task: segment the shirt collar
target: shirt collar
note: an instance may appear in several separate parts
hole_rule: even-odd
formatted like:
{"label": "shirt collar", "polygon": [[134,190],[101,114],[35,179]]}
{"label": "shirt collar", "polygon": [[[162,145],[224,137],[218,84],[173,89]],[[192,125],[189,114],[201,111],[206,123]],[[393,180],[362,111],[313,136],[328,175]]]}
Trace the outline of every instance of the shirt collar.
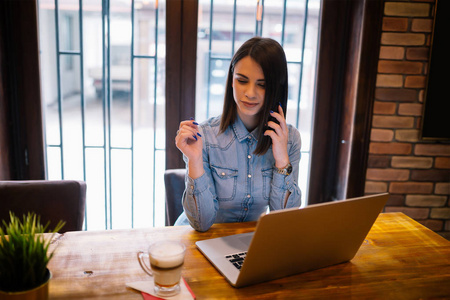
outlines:
{"label": "shirt collar", "polygon": [[239,142],[241,142],[249,138],[253,139],[257,142],[258,141],[256,137],[257,128],[256,130],[255,128],[252,132],[248,132],[248,131],[239,116],[237,114],[236,120],[232,125],[233,130]]}

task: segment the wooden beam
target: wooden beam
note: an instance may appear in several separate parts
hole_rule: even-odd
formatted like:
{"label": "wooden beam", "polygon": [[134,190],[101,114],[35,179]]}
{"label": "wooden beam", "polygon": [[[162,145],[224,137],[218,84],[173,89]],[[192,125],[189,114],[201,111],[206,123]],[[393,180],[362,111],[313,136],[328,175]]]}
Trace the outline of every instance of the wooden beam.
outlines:
{"label": "wooden beam", "polygon": [[176,148],[174,141],[180,122],[195,116],[196,59],[197,43],[197,28],[198,0],[172,0],[167,2],[166,7],[166,117],[166,169],[183,168],[185,167],[182,157],[182,153]]}
{"label": "wooden beam", "polygon": [[[10,172],[2,175],[4,179],[45,179],[45,165],[40,83],[37,6],[37,2],[33,0],[23,0],[21,1],[0,1],[0,28],[2,42],[0,50],[1,54],[2,89],[0,91],[2,98],[1,105],[7,109],[7,129],[3,129],[1,135],[2,148],[7,148],[10,153],[7,159],[2,151],[2,162],[8,161],[9,167],[2,168],[2,172]],[[7,143],[6,147],[3,143]]]}
{"label": "wooden beam", "polygon": [[368,143],[370,138],[371,118],[373,95],[375,87],[381,25],[384,2],[376,0],[358,0],[344,1],[324,0],[322,4],[321,29],[319,46],[316,97],[311,163],[309,194],[308,204],[312,204],[363,195],[367,160]]}

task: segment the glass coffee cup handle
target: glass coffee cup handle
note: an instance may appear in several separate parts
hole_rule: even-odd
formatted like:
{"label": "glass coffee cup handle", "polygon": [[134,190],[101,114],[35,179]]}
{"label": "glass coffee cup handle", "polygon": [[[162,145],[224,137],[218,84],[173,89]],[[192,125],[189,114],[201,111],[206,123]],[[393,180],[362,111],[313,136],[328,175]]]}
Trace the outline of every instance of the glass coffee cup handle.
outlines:
{"label": "glass coffee cup handle", "polygon": [[139,263],[141,267],[149,276],[153,276],[152,272],[150,268],[145,262],[143,259],[143,257],[149,257],[148,253],[146,253],[143,251],[139,251],[137,254],[137,256]]}

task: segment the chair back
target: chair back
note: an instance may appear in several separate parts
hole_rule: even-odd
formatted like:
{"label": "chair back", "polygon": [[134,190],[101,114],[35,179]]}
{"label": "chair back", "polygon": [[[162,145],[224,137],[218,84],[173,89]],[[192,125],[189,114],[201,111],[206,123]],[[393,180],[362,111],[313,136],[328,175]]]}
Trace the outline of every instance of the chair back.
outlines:
{"label": "chair back", "polygon": [[41,223],[45,226],[49,220],[50,222],[49,226],[46,230],[53,230],[60,220],[67,222],[60,231],[60,233],[68,231],[78,231],[83,229],[83,225],[85,213],[86,189],[86,183],[82,181],[68,180],[29,180],[27,181],[0,181],[0,225],[3,225],[3,220],[9,223],[10,219],[9,212],[12,211],[15,215],[21,219],[23,215],[33,212],[40,216]]}
{"label": "chair back", "polygon": [[166,196],[166,226],[173,226],[178,217],[183,211],[182,202],[182,198],[185,188],[185,183],[186,169],[169,169],[165,171],[164,177]]}

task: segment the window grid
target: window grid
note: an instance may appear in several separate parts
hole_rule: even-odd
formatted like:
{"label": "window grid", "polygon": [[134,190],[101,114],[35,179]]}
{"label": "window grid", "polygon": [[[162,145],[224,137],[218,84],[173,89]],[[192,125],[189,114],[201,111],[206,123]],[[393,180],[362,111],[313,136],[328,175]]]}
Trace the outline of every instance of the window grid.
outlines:
{"label": "window grid", "polygon": [[[56,0],[52,3],[47,0],[39,0],[47,8],[53,4],[55,27],[55,36],[57,96],[57,110],[59,143],[45,141],[45,149],[57,149],[59,155],[60,179],[67,179],[65,164],[66,159],[65,155],[66,147],[64,131],[64,114],[63,109],[64,105],[63,84],[63,72],[62,65],[64,57],[79,57],[79,75],[80,85],[79,90],[81,119],[82,167],[82,178],[77,178],[86,181],[87,177],[86,170],[86,150],[95,149],[103,151],[103,186],[105,198],[104,203],[104,229],[113,229],[113,204],[114,194],[112,181],[114,164],[112,158],[114,151],[129,152],[131,161],[130,165],[131,183],[131,227],[135,226],[134,213],[134,192],[135,142],[134,137],[135,133],[134,82],[134,67],[136,59],[153,61],[153,82],[154,86],[153,93],[153,138],[153,150],[152,161],[155,166],[156,152],[165,152],[165,148],[157,147],[156,138],[157,93],[158,51],[158,40],[159,12],[158,1],[156,1],[154,9],[155,17],[154,36],[155,50],[154,55],[135,54],[134,48],[135,22],[135,0],[131,0],[131,27],[130,94],[129,108],[130,112],[131,143],[130,147],[117,146],[112,144],[112,103],[113,97],[111,71],[112,67],[111,60],[111,12],[110,3],[114,0],[102,0],[101,5],[102,68],[102,108],[103,140],[101,145],[87,145],[86,138],[85,118],[86,112],[84,79],[83,26],[83,0],[78,0],[78,10],[77,14],[79,31],[78,40],[79,50],[67,49],[61,49],[61,40],[60,23],[61,15],[60,0]],[[152,196],[153,226],[155,226],[156,216],[156,193],[155,180],[153,180]],[[84,229],[89,230],[88,217],[88,207],[86,205]],[[49,159],[55,160],[46,156],[46,169],[49,170]],[[156,178],[156,168],[153,168],[152,175]]]}
{"label": "window grid", "polygon": [[[86,134],[90,129],[86,124],[86,108],[85,89],[91,86],[85,86],[85,76],[84,71],[89,57],[84,52],[84,31],[85,7],[91,5],[92,0],[71,0],[77,3],[77,14],[66,26],[78,27],[77,41],[64,46],[59,26],[61,17],[59,3],[67,4],[67,0],[38,0],[48,5],[53,3],[54,10],[56,57],[55,62],[56,84],[58,138],[46,143],[47,152],[52,154],[58,152],[60,178],[65,179],[74,177],[65,165],[69,156],[67,150],[71,137],[64,133],[65,128],[64,101],[63,77],[65,71],[64,66],[74,62],[79,65],[79,104],[81,128],[82,172],[78,179],[89,180],[91,166],[88,164],[101,151],[102,167],[95,171],[103,176],[100,189],[103,189],[104,203],[101,208],[104,212],[104,229],[111,229],[117,227],[113,221],[118,201],[123,201],[113,188],[113,171],[117,171],[112,156],[120,154],[130,160],[130,178],[126,179],[131,184],[130,195],[131,217],[127,211],[123,213],[130,217],[131,227],[135,227],[136,222],[135,209],[139,212],[139,206],[135,205],[136,182],[139,182],[135,176],[137,165],[136,153],[135,126],[136,122],[135,115],[139,108],[135,106],[135,96],[139,94],[139,86],[135,86],[135,73],[144,61],[153,66],[148,72],[153,74],[152,83],[155,87],[149,93],[149,98],[153,97],[152,124],[154,131],[147,137],[153,140],[149,165],[153,164],[152,172],[151,192],[149,196],[152,207],[152,222],[155,227],[160,205],[155,200],[161,198],[157,191],[158,187],[156,162],[166,151],[157,141],[157,110],[158,60],[160,55],[158,51],[159,35],[164,29],[164,22],[160,27],[159,20],[160,8],[155,0],[154,19],[150,23],[153,31],[155,48],[153,53],[140,53],[135,44],[137,6],[143,3],[139,0],[130,0],[131,8],[130,14],[131,22],[130,66],[131,70],[129,93],[129,125],[131,133],[129,144],[124,145],[113,143],[113,96],[112,51],[113,43],[111,39],[111,4],[116,0],[98,0],[101,6],[101,23],[101,59],[102,63],[101,74],[101,114],[102,132],[98,144],[87,139]],[[211,105],[212,64],[217,62],[228,65],[235,50],[235,45],[242,40],[242,34],[248,36],[247,32],[236,34],[242,25],[238,20],[238,1],[233,0],[230,26],[231,30],[230,38],[232,42],[228,54],[213,53],[213,45],[214,5],[222,5],[223,1],[203,0],[202,4],[209,1],[210,5],[208,48],[205,65],[207,70],[205,78],[207,83],[206,100],[206,114],[209,119]],[[299,70],[296,119],[294,123],[298,128],[300,120],[300,98],[302,90],[303,66],[308,10],[310,0],[305,0],[301,54],[299,61],[288,59],[288,66],[296,65]],[[262,36],[265,23],[270,24],[266,19],[268,9],[265,5],[270,0],[254,0],[257,6],[253,7],[255,18],[248,27],[254,36]],[[286,42],[286,21],[288,0],[284,0],[282,6],[281,34],[279,42],[283,47]],[[309,149],[302,148],[302,160],[309,161]],[[85,213],[85,230],[93,227],[88,224],[88,204]],[[46,159],[47,171],[49,166],[49,158],[47,154]],[[90,151],[96,151],[94,157]]]}

